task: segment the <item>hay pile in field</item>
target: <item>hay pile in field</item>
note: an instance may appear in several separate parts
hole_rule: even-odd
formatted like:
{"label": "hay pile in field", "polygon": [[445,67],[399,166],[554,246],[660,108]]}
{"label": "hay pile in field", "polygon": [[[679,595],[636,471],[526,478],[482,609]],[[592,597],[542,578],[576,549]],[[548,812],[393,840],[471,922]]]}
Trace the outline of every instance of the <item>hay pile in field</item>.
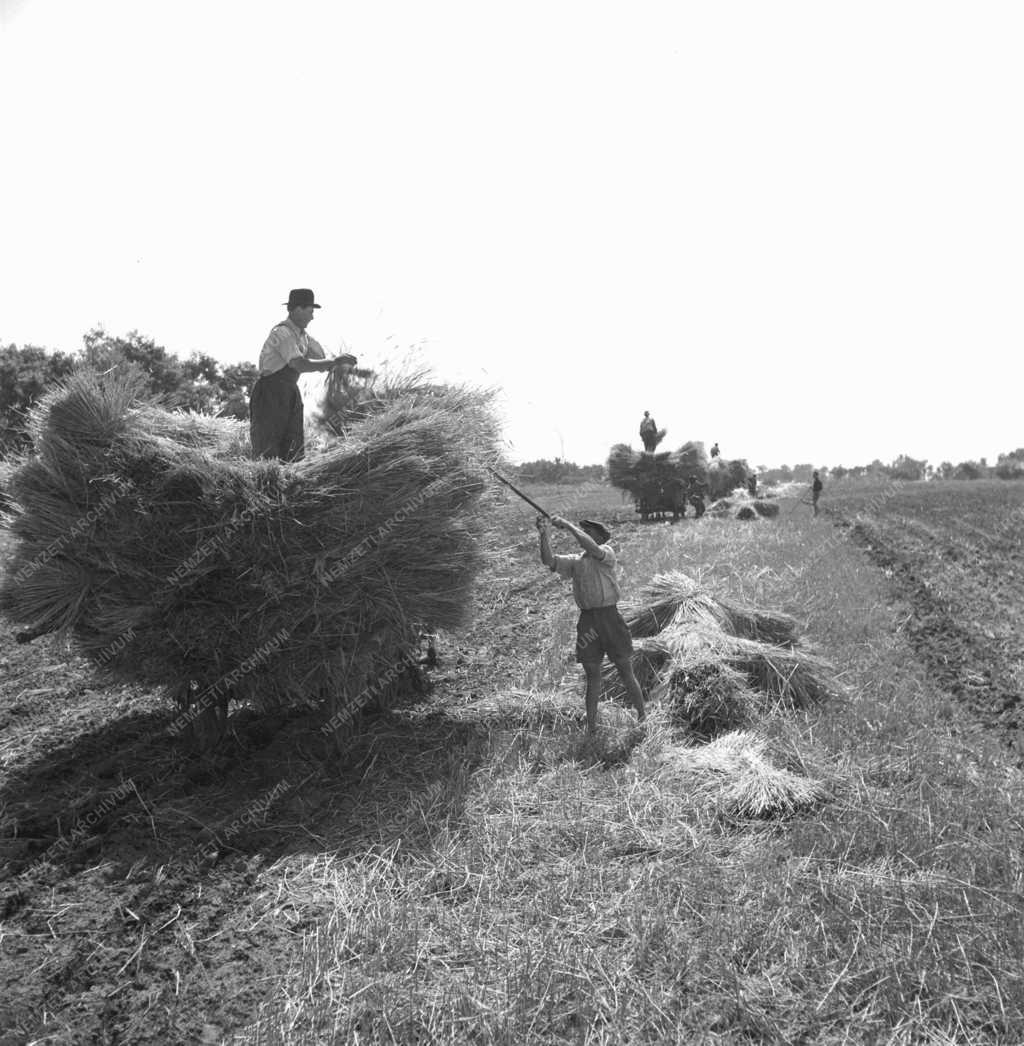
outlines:
{"label": "hay pile in field", "polygon": [[774,518],[778,517],[780,510],[779,506],[776,502],[767,500],[762,498],[754,498],[751,504],[757,515],[763,518]]}
{"label": "hay pile in field", "polygon": [[826,800],[828,793],[822,783],[773,765],[767,751],[767,740],[756,732],[736,731],[719,737],[707,744],[699,746],[674,746],[661,753],[661,776],[677,783],[691,794],[695,794],[721,806],[726,811],[736,816],[756,818],[791,814]]}
{"label": "hay pile in field", "polygon": [[496,457],[497,428],[487,395],[468,389],[411,389],[362,419],[325,451],[293,465],[244,459],[245,426],[233,421],[170,413],[141,398],[138,377],[81,371],[46,396],[32,416],[33,452],[10,478],[15,503],[8,525],[18,541],[0,589],[0,608],[32,636],[61,631],[112,675],[167,688],[187,704],[210,694],[251,700],[260,707],[321,703],[336,714],[372,695],[384,696],[415,657],[421,625],[454,629],[464,621],[488,518],[488,478],[482,463]]}
{"label": "hay pile in field", "polygon": [[752,520],[760,518],[777,518],[780,510],[776,502],[760,498],[752,498],[744,492],[736,491],[731,496],[715,502],[709,510],[709,514],[716,518],[734,518],[740,520]]}
{"label": "hay pile in field", "polygon": [[[829,697],[831,667],[818,656],[797,647],[797,624],[789,615],[767,611],[712,593],[707,586],[680,571],[658,574],[645,588],[636,604],[624,606],[622,614],[635,640],[634,668],[643,688],[668,702],[671,718],[701,736],[714,736],[722,731],[747,725],[769,711],[809,707]],[[614,693],[620,689],[613,668],[608,668],[605,680]]]}
{"label": "hay pile in field", "polygon": [[[772,766],[757,735],[736,733],[779,711],[810,707],[830,697],[831,667],[819,657],[797,646],[797,623],[787,614],[768,611],[713,593],[706,584],[677,570],[658,575],[644,588],[637,603],[623,608],[623,615],[634,639],[633,669],[644,691],[666,707],[669,724],[695,740],[711,742],[701,747],[674,747],[664,754],[664,771],[681,779],[687,787],[713,794],[731,811],[746,817],[788,812],[821,799],[825,791],[819,783]],[[624,697],[615,669],[608,665],[603,682],[614,696]]]}

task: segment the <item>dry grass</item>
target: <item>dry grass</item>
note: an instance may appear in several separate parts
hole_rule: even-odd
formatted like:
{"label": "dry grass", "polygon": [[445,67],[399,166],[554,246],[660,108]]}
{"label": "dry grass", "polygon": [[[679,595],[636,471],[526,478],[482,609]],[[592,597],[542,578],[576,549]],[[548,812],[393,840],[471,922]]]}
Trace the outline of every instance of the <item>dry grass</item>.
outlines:
{"label": "dry grass", "polygon": [[[990,750],[951,729],[950,709],[919,680],[893,633],[874,578],[845,546],[818,548],[828,537],[805,523],[780,532],[693,528],[681,535],[644,536],[631,558],[637,572],[671,554],[708,563],[720,587],[737,577],[735,599],[796,609],[837,660],[859,702],[814,704],[798,716],[761,718],[759,726],[698,747],[678,745],[667,709],[655,710],[645,737],[624,763],[583,755],[563,732],[579,729],[562,697],[564,716],[531,726],[529,696],[521,693],[522,724],[507,719],[488,733],[489,757],[466,784],[464,809],[426,856],[390,851],[343,863],[325,857],[310,866],[298,896],[315,897],[320,927],[308,935],[304,964],[293,971],[282,1008],[268,1010],[253,1042],[376,1041],[592,1043],[671,1042],[1011,1044],[1024,1040],[1024,908],[1021,904],[1023,828],[1015,811],[1024,791]],[[639,641],[637,661],[656,673],[671,655],[662,637]],[[616,713],[607,716],[596,746],[614,754],[629,727]],[[791,684],[791,662],[763,667],[778,688]],[[419,816],[434,824],[442,812],[426,805]]]}
{"label": "dry grass", "polygon": [[[343,848],[314,837],[254,872],[253,900],[236,921],[241,965],[248,930],[258,923],[304,945],[294,961],[279,960],[280,977],[260,985],[266,1003],[230,1040],[241,1043],[646,1043],[1012,1046],[1024,1041],[1024,782],[999,749],[921,671],[905,644],[881,581],[840,536],[803,516],[779,527],[743,528],[723,519],[688,528],[640,528],[617,544],[628,567],[626,585],[682,565],[722,598],[791,615],[829,658],[854,701],[830,701],[758,718],[743,731],[702,746],[681,745],[668,706],[656,705],[642,740],[626,712],[604,706],[598,737],[583,740],[576,669],[567,677],[563,646],[535,671],[532,690],[507,687],[446,712],[453,724],[414,748],[419,731],[381,725],[350,789],[323,799],[351,809]],[[137,993],[139,1029],[159,1010],[147,990],[165,974],[140,967],[127,985]],[[672,654],[664,639],[655,635],[636,644],[656,673]],[[48,943],[61,926],[43,897],[38,934]],[[520,563],[535,564],[535,536],[524,518]],[[197,967],[205,944],[188,940]],[[604,516],[594,499],[585,514]]]}

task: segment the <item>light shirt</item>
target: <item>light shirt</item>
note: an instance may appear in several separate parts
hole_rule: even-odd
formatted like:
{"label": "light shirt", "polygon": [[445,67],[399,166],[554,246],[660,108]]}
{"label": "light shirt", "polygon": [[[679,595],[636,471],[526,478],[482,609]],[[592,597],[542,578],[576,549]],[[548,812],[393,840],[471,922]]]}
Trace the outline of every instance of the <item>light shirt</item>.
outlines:
{"label": "light shirt", "polygon": [[580,610],[589,610],[617,604],[620,598],[620,590],[616,579],[617,561],[615,551],[607,543],[600,546],[605,558],[599,559],[587,552],[575,555],[556,555],[551,569],[561,577],[572,579],[574,598]]}
{"label": "light shirt", "polygon": [[325,353],[321,346],[303,330],[296,326],[289,318],[274,327],[263,346],[259,360],[259,373],[262,375],[275,373],[285,367],[291,360],[301,357],[309,359],[325,359]]}

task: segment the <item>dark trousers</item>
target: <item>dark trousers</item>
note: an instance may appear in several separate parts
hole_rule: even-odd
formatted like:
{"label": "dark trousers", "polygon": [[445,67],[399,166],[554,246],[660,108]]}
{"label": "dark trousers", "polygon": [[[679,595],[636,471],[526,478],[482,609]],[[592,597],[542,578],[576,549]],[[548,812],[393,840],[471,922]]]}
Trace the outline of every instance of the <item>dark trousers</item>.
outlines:
{"label": "dark trousers", "polygon": [[275,458],[285,461],[297,461],[303,457],[303,409],[301,395],[297,386],[298,374],[288,366],[272,374],[260,376],[254,384],[250,404],[250,429],[253,458]]}

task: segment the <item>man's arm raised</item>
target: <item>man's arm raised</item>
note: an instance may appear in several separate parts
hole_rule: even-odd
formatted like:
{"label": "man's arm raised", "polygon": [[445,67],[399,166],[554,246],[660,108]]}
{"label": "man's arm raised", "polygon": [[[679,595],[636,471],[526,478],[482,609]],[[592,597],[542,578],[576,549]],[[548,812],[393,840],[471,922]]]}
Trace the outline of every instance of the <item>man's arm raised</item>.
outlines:
{"label": "man's arm raised", "polygon": [[555,515],[551,520],[552,525],[560,529],[566,530],[572,534],[583,549],[599,560],[603,560],[605,556],[604,550],[597,542],[581,529],[563,518]]}
{"label": "man's arm raised", "polygon": [[550,525],[548,520],[542,516],[538,516],[536,520],[536,525],[539,533],[540,553],[540,557],[543,564],[550,569],[554,569],[554,556],[551,549],[550,542]]}

